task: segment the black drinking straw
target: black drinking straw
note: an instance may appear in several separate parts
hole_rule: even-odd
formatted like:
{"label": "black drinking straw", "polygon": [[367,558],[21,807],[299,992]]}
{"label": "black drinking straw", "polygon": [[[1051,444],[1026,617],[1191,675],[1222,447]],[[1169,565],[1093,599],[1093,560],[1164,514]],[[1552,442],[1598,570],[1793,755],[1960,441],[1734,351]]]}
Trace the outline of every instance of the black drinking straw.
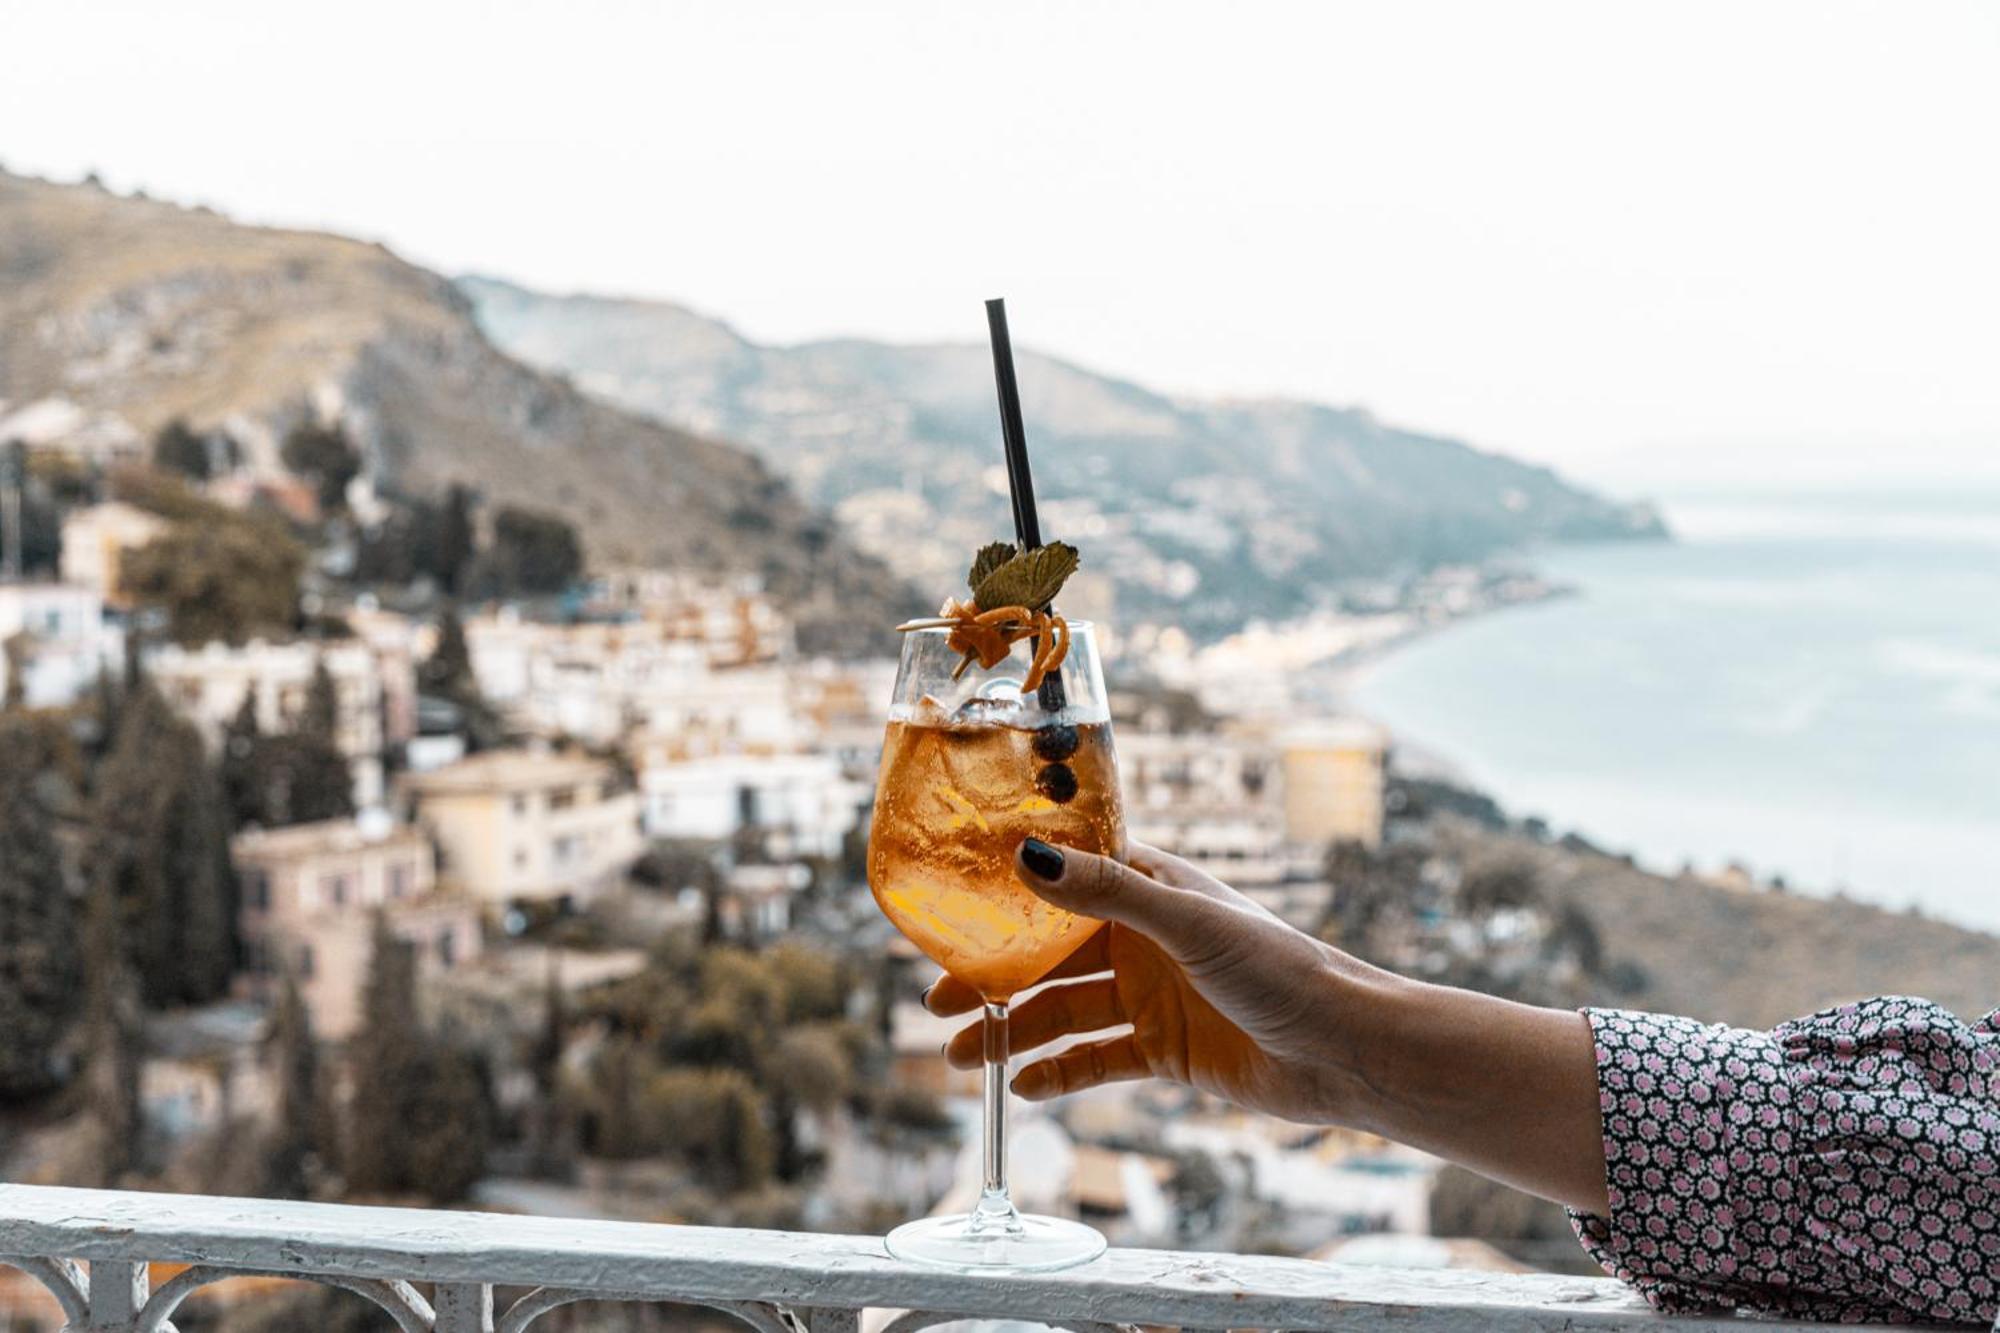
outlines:
{"label": "black drinking straw", "polygon": [[[1014,522],[1018,541],[1023,550],[1035,550],[1042,545],[1015,370],[1004,300],[996,298],[985,301],[989,327]],[[1066,706],[1066,696],[1058,671],[1043,682],[1038,692],[1043,709],[1054,712]]]}
{"label": "black drinking straw", "polygon": [[996,298],[985,301],[995,373],[1014,521],[1018,540],[1024,550],[1032,550],[1042,546],[1029,461],[1027,456],[1023,421],[1004,300]]}

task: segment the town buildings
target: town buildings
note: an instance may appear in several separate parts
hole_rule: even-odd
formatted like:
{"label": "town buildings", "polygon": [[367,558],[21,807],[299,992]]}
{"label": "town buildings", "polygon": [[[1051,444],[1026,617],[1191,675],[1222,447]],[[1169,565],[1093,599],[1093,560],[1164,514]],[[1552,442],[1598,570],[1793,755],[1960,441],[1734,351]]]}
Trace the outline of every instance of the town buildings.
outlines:
{"label": "town buildings", "polygon": [[350,1034],[358,1023],[378,912],[393,934],[414,946],[421,976],[452,969],[478,957],[483,946],[481,905],[471,896],[439,881],[432,841],[422,829],[395,822],[379,809],[355,818],[240,833],[231,846],[241,879],[241,923],[254,989],[267,992],[287,974],[297,981],[320,1036],[337,1041]]}
{"label": "town buildings", "polygon": [[105,619],[100,596],[91,588],[44,582],[0,583],[0,686],[0,690],[13,688],[18,670],[20,698],[30,707],[52,707],[70,704],[107,668],[116,669],[122,657],[124,638],[121,628]]}
{"label": "town buildings", "polygon": [[727,840],[748,829],[762,837],[766,854],[777,857],[839,857],[846,838],[856,827],[873,790],[844,776],[839,759],[831,754],[808,753],[775,755],[735,754],[648,763],[639,773],[645,831],[652,837]]}
{"label": "town buildings", "polygon": [[542,749],[511,749],[483,753],[431,771],[404,776],[399,795],[412,820],[428,831],[440,850],[440,872],[482,901],[502,904],[528,900],[580,903],[595,897],[619,881],[643,850],[639,795],[621,786],[616,771],[605,761]]}
{"label": "town buildings", "polygon": [[357,808],[380,804],[385,798],[385,759],[388,746],[408,739],[415,714],[415,680],[409,659],[381,656],[364,640],[272,642],[257,640],[238,647],[215,641],[195,650],[168,644],[150,652],[145,665],[165,697],[192,719],[212,746],[248,698],[253,700],[260,729],[270,732],[290,728],[301,718],[315,671],[323,664],[334,683],[336,697],[335,744],[351,765]]}

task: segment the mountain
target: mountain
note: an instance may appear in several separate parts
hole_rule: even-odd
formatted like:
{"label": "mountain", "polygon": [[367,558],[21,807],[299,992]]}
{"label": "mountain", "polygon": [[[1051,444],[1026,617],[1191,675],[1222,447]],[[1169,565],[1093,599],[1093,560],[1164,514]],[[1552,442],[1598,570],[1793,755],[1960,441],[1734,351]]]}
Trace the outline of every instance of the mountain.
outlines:
{"label": "mountain", "polygon": [[146,439],[172,418],[230,435],[253,471],[281,472],[277,441],[307,413],[342,421],[364,456],[368,475],[380,492],[417,494],[467,482],[490,501],[554,510],[576,521],[593,564],[639,563],[756,574],[800,612],[803,636],[816,646],[856,646],[910,610],[909,591],[880,563],[858,552],[757,458],[741,449],[599,402],[556,374],[530,367],[496,348],[478,328],[469,302],[446,280],[376,246],[332,235],[241,226],[212,212],[0,173],[0,396],[14,413],[41,403],[86,422],[96,434]]}
{"label": "mountain", "polygon": [[[1350,580],[1394,577],[1556,540],[1664,536],[1650,508],[1616,503],[1568,484],[1550,470],[1382,424],[1364,411],[1289,401],[1183,401],[1031,351],[1016,354],[1045,534],[1072,539],[1085,551],[1085,570],[1112,574],[1121,616],[1166,618],[1198,632],[1231,631],[1252,615],[1280,617],[1322,605]],[[833,508],[851,534],[938,594],[956,588],[969,551],[1010,531],[989,351],[982,345],[903,346],[849,339],[784,346],[756,345],[720,322],[673,304],[539,293],[488,278],[459,281],[493,340],[528,362],[571,374],[588,391],[664,421],[746,442],[816,502]]]}

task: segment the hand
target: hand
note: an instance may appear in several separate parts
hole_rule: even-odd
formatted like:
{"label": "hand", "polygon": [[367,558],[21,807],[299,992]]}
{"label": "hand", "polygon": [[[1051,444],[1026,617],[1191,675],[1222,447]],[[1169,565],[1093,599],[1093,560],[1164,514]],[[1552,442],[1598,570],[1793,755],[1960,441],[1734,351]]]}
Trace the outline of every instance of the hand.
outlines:
{"label": "hand", "polygon": [[[1010,1018],[1010,1044],[1017,1055],[1031,1052],[1053,1041],[1130,1024],[1131,1032],[1082,1043],[1025,1065],[1012,1082],[1016,1094],[1039,1101],[1108,1082],[1151,1076],[1170,1079],[1291,1120],[1319,1123],[1340,1118],[1350,1099],[1341,1089],[1356,1061],[1342,1047],[1331,1009],[1338,975],[1355,982],[1372,971],[1286,924],[1258,905],[1178,857],[1132,842],[1127,865],[1101,856],[1030,841],[1015,864],[1022,882],[1047,901],[1107,922],[1044,980],[1057,981],[1020,1004]],[[926,1006],[942,1016],[976,1011],[982,1003],[974,989],[947,975],[927,993]],[[979,1023],[955,1033],[945,1052],[953,1066],[976,1069],[983,1059]]]}
{"label": "hand", "polygon": [[[1017,1095],[1037,1101],[1111,1082],[1152,1076],[1171,1079],[1289,1120],[1352,1125],[1418,1147],[1525,1190],[1596,1213],[1607,1208],[1593,1038],[1584,1016],[1403,979],[1366,965],[1302,933],[1181,859],[1133,842],[1128,863],[1028,840],[1017,856],[1016,873],[1039,897],[1107,923],[1046,977],[1047,985],[1012,1011],[1010,1039],[1015,1052],[1033,1052],[1061,1038],[1087,1039],[1026,1063],[1012,1083]],[[946,975],[926,994],[926,1007],[941,1016],[974,1012],[983,1002],[972,988]],[[952,1065],[973,1069],[983,1062],[983,1037],[977,1023],[956,1033],[946,1047]],[[1088,1038],[1127,1025],[1130,1032]]]}

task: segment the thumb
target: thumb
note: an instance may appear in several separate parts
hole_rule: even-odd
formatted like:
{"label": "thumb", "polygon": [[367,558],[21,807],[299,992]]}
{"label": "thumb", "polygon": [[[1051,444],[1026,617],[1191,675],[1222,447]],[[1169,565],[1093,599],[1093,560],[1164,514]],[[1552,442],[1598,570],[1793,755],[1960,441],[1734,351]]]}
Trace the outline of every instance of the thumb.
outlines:
{"label": "thumb", "polygon": [[1058,907],[1101,920],[1116,922],[1142,933],[1183,963],[1216,953],[1222,904],[1200,890],[1168,885],[1107,856],[1056,846],[1031,837],[1023,842],[1016,856],[1016,876],[1039,897]]}

